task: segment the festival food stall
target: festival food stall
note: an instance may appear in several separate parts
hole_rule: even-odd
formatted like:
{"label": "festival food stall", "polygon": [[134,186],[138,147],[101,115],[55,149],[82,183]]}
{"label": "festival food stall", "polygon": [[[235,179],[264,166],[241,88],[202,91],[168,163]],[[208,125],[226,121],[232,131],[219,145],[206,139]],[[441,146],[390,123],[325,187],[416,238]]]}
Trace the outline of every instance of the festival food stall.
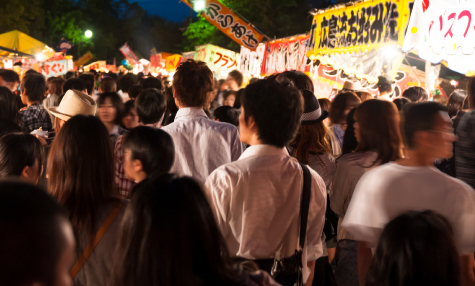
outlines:
{"label": "festival food stall", "polygon": [[374,84],[378,81],[378,77],[382,75],[392,79],[396,86],[404,85],[404,81],[408,78],[399,71],[404,55],[401,49],[404,42],[404,35],[410,14],[410,0],[371,0],[339,5],[333,8],[315,12],[311,28],[307,55],[312,61],[316,61],[316,67],[313,73],[316,89],[320,96],[324,96],[335,88],[341,88],[342,84],[348,75],[354,76],[360,80],[363,87],[368,91],[375,94]]}
{"label": "festival food stall", "polygon": [[240,55],[230,50],[219,47],[211,44],[206,44],[208,45],[197,46],[195,51],[194,58],[196,60],[205,62],[214,74],[215,78],[220,79],[226,78],[230,71],[238,69],[239,64],[240,60]]}

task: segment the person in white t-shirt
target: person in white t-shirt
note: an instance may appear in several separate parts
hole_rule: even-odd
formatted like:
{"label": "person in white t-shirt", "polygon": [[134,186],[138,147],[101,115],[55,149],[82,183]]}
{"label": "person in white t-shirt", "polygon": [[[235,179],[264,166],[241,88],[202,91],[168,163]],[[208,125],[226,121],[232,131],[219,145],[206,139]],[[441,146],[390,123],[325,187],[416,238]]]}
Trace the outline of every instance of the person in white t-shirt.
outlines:
{"label": "person in white t-shirt", "polygon": [[[207,179],[205,185],[207,195],[222,233],[232,256],[255,260],[264,259],[271,262],[258,265],[268,272],[272,269],[273,257],[278,260],[294,255],[299,243],[300,204],[303,187],[303,172],[298,160],[290,156],[285,147],[291,142],[297,133],[303,111],[303,101],[301,93],[287,82],[282,83],[272,79],[265,79],[247,86],[242,96],[242,110],[239,121],[241,141],[246,144],[251,145],[236,162],[225,164],[214,171]],[[318,173],[309,168],[312,178],[306,238],[302,256],[303,280],[307,281],[314,269],[316,260],[323,252],[321,240],[326,206],[326,184]]]}
{"label": "person in white t-shirt", "polygon": [[447,218],[452,225],[456,244],[461,260],[462,279],[465,283],[475,283],[473,264],[473,253],[475,249],[475,196],[472,188],[461,181],[444,174],[435,168],[433,164],[436,158],[450,158],[452,154],[452,144],[456,139],[446,107],[434,102],[417,103],[404,105],[402,118],[401,131],[405,138],[405,158],[376,168],[364,174],[357,185],[342,225],[358,242],[358,266],[360,281],[360,285],[364,285],[365,276],[372,254],[370,249],[376,246],[383,229],[388,222],[404,212],[413,210],[418,211],[430,210],[438,212]]}

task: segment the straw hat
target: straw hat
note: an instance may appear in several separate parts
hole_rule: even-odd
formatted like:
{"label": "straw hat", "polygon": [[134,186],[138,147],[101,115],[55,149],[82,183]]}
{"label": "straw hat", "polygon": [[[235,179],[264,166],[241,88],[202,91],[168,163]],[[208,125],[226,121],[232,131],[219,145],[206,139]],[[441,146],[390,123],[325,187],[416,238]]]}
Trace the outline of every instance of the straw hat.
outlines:
{"label": "straw hat", "polygon": [[362,87],[360,81],[356,80],[346,80],[343,86],[343,90],[357,91],[361,91],[362,89]]}
{"label": "straw hat", "polygon": [[94,116],[96,112],[96,102],[88,95],[79,91],[75,90],[68,90],[64,96],[59,106],[55,107],[48,108],[48,111],[54,116],[66,121],[72,117],[78,115],[90,115]]}
{"label": "straw hat", "polygon": [[320,105],[315,95],[311,91],[305,90],[301,90],[302,95],[304,100],[304,112],[301,118],[301,125],[309,125],[317,123],[322,121],[328,117],[329,113],[326,111],[321,109]]}

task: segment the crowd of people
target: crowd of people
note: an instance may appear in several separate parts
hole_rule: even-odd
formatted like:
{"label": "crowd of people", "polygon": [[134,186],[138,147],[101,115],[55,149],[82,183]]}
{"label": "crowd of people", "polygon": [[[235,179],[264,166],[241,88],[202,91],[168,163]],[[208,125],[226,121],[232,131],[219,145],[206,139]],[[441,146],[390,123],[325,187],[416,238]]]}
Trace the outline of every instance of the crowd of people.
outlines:
{"label": "crowd of people", "polygon": [[94,72],[45,79],[41,74],[29,70],[21,80],[13,70],[0,70],[0,261],[0,285],[10,286],[31,285],[57,286],[108,285],[229,285],[416,286],[425,285],[456,286],[475,285],[475,135],[475,78],[470,80],[467,90],[454,90],[446,106],[430,100],[429,94],[421,87],[409,87],[396,99],[391,81],[383,77],[378,81],[379,96],[363,91],[357,81],[349,80],[340,92],[330,100],[315,93],[312,80],[303,72],[289,71],[262,79],[254,79],[243,89],[243,75],[238,71],[231,71],[226,80],[216,81],[206,63],[189,60],[179,65],[171,83],[160,77]]}

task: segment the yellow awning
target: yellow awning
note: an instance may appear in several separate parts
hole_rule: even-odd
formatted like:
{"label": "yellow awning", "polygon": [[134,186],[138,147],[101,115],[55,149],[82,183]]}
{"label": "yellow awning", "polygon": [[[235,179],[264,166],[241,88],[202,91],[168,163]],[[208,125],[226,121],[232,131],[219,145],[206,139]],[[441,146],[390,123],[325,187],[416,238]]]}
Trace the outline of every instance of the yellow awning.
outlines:
{"label": "yellow awning", "polygon": [[[44,53],[44,58],[46,59],[54,55],[54,50],[49,47],[45,44],[19,31],[16,30],[1,34],[0,35],[0,46],[14,50],[34,56],[40,53]],[[9,54],[8,52],[0,52],[0,56],[5,56]]]}

